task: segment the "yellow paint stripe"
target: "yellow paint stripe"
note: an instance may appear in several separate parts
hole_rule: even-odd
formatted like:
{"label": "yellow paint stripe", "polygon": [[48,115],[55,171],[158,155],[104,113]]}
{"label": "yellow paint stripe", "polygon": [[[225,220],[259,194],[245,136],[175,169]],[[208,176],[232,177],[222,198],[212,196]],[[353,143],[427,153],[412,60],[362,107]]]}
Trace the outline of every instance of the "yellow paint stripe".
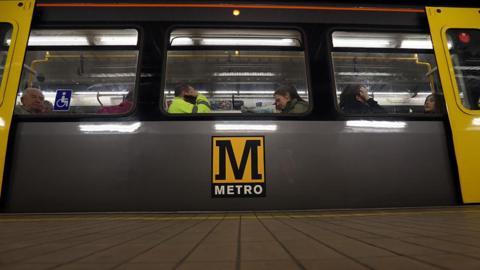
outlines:
{"label": "yellow paint stripe", "polygon": [[51,216],[39,217],[37,216],[33,217],[27,216],[21,217],[15,216],[0,216],[0,222],[40,222],[71,221],[160,221],[205,220],[237,220],[241,218],[243,220],[266,219],[288,219],[292,218],[296,219],[311,218],[327,218],[350,217],[386,216],[417,215],[455,214],[466,213],[471,213],[480,214],[480,210],[468,210],[456,209],[454,210],[438,210],[416,211],[388,212],[356,213],[337,213],[303,214],[295,214],[275,213],[261,214],[253,215],[255,214],[224,216],[217,215],[211,216],[206,215],[194,216],[112,216],[106,216],[100,217],[86,216],[78,217],[80,216],[57,217]]}

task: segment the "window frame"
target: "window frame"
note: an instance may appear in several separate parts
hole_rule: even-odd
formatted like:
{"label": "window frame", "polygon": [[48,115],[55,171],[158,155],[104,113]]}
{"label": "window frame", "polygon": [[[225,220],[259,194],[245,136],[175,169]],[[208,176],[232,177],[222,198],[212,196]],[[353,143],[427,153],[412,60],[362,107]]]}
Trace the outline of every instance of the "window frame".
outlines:
{"label": "window frame", "polygon": [[[1,21],[0,24],[10,26],[10,43],[7,48],[6,53],[5,64],[1,72],[0,83],[0,103],[3,102],[4,97],[6,93],[6,88],[9,74],[12,57],[13,56],[12,51],[15,46],[11,46],[16,44],[15,43],[18,29],[17,25],[10,21],[4,20],[6,21]],[[7,47],[2,44],[0,44],[0,45],[2,47]]]}
{"label": "window frame", "polygon": [[[164,35],[164,50],[163,55],[161,87],[159,95],[158,108],[162,116],[175,119],[186,119],[186,120],[207,118],[208,119],[214,119],[219,118],[223,119],[228,118],[242,120],[253,120],[257,118],[262,119],[272,119],[285,118],[292,119],[304,118],[312,113],[314,106],[314,94],[311,87],[311,79],[308,49],[307,35],[301,27],[293,26],[266,26],[232,25],[227,25],[220,27],[209,24],[201,25],[179,24],[174,24],[167,28]],[[172,47],[170,44],[170,36],[173,31],[177,29],[187,29],[185,28],[194,29],[192,28],[203,29],[247,29],[270,30],[286,30],[297,31],[301,36],[300,45],[296,51],[303,51],[304,55],[305,71],[305,81],[307,88],[309,100],[308,101],[309,106],[306,112],[298,114],[264,113],[241,113],[237,114],[227,113],[212,113],[178,114],[168,113],[164,105],[166,99],[165,94],[168,53]],[[174,51],[211,50],[231,50],[234,46],[177,46]],[[272,46],[241,46],[240,48],[252,51],[265,51],[269,48],[273,51],[293,51],[290,47]]]}
{"label": "window frame", "polygon": [[[336,88],[337,82],[335,75],[334,63],[332,53],[337,52],[366,53],[409,53],[430,54],[434,57],[436,57],[435,53],[433,49],[415,49],[385,48],[367,48],[333,47],[333,33],[337,31],[352,32],[363,32],[392,33],[421,34],[426,34],[431,35],[428,29],[420,29],[398,28],[397,29],[387,28],[359,27],[340,27],[332,27],[327,30],[328,58],[328,62],[330,69],[331,92],[333,97],[334,107],[337,114],[343,117],[362,118],[406,118],[410,119],[415,118],[420,120],[437,119],[444,119],[447,114],[445,104],[441,113],[433,113],[431,114],[423,113],[367,113],[363,114],[359,113],[345,113],[339,106],[339,101]],[[438,84],[441,88],[443,94],[443,87],[439,79]]]}
{"label": "window frame", "polygon": [[[137,56],[135,77],[132,100],[133,104],[132,108],[127,112],[118,114],[112,113],[64,113],[26,114],[13,114],[15,118],[27,121],[43,121],[48,120],[75,121],[92,118],[96,119],[103,118],[115,119],[116,118],[128,117],[136,113],[138,109],[138,105],[139,87],[141,78],[142,60],[144,44],[144,30],[141,25],[133,24],[111,25],[88,25],[82,24],[60,25],[51,24],[47,25],[35,25],[30,29],[29,36],[32,30],[79,30],[83,29],[88,30],[110,30],[135,29],[138,33],[136,46],[130,45],[109,45],[75,46],[27,46],[25,51],[26,55],[30,51],[94,51],[131,50],[135,49]],[[16,101],[20,90],[20,86],[16,94]],[[23,66],[22,68],[22,78],[23,76]]]}
{"label": "window frame", "polygon": [[[450,78],[451,76],[452,83],[452,87],[454,91],[455,99],[457,106],[464,112],[470,115],[480,115],[480,109],[471,109],[466,107],[462,101],[460,94],[462,92],[459,81],[456,75],[458,74],[454,71],[449,73]],[[450,48],[448,50],[449,30],[457,31],[455,30],[466,30],[464,31],[472,30],[480,32],[480,28],[469,28],[447,27],[441,31],[443,31],[445,36],[444,42],[442,44],[444,47],[446,53],[445,57],[448,58],[448,63],[451,64],[451,68],[455,69],[456,65],[453,60],[452,54]],[[465,88],[466,92],[472,89],[466,89]],[[467,93],[463,93],[464,95]]]}

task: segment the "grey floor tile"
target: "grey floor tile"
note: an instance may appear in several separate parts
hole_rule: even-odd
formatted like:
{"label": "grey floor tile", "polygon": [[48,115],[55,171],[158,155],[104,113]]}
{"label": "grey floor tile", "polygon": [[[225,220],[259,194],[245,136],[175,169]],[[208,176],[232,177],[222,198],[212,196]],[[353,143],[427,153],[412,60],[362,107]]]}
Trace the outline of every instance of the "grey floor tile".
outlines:
{"label": "grey floor tile", "polygon": [[301,239],[297,241],[293,240],[286,241],[282,241],[282,243],[286,248],[295,258],[305,260],[312,260],[335,259],[340,259],[345,257],[334,250],[323,245],[313,240],[309,239]]}
{"label": "grey floor tile", "polygon": [[56,265],[54,264],[0,264],[0,269],[5,270],[39,270],[50,269]]}
{"label": "grey floor tile", "polygon": [[194,247],[194,243],[190,244],[164,244],[160,245],[137,256],[131,260],[131,263],[149,263],[170,262],[177,262],[187,255],[190,250]]}
{"label": "grey floor tile", "polygon": [[237,244],[201,244],[188,256],[187,261],[234,261],[236,260],[237,252]]}
{"label": "grey floor tile", "polygon": [[288,260],[277,260],[273,261],[242,261],[240,264],[240,269],[249,270],[273,270],[271,269],[280,270],[288,270],[301,269],[294,261]]}
{"label": "grey floor tile", "polygon": [[361,258],[358,260],[375,269],[403,270],[405,269],[412,270],[430,270],[441,269],[423,262],[420,262],[410,258],[398,256],[394,257],[387,257],[365,258]]}
{"label": "grey floor tile", "polygon": [[276,242],[271,241],[269,242],[246,242],[241,244],[241,260],[247,260],[245,261],[252,260],[287,260],[291,258],[286,251]]}
{"label": "grey floor tile", "polygon": [[480,258],[480,248],[462,244],[450,242],[448,241],[437,239],[421,237],[414,238],[409,238],[405,239],[406,241],[429,247],[448,252],[455,253],[464,253],[471,254]]}
{"label": "grey floor tile", "polygon": [[330,259],[326,260],[301,260],[302,265],[308,270],[327,270],[325,269],[332,270],[365,270],[369,269],[369,268],[359,263],[349,259]]}
{"label": "grey floor tile", "polygon": [[119,246],[113,247],[103,251],[97,252],[82,259],[77,262],[79,263],[120,263],[141,253],[151,247],[150,245],[138,244],[130,245],[132,244],[127,244]]}
{"label": "grey floor tile", "polygon": [[66,263],[71,261],[77,259],[93,254],[99,250],[107,249],[111,245],[95,245],[85,244],[87,245],[82,245],[60,250],[61,251],[52,252],[47,254],[34,257],[30,259],[25,260],[26,263]]}
{"label": "grey floor tile", "polygon": [[54,252],[62,249],[70,247],[70,244],[66,243],[64,244],[51,244],[37,245],[17,250],[1,253],[0,254],[0,263],[6,264],[10,263],[21,262],[26,259],[45,254],[50,252]]}
{"label": "grey floor tile", "polygon": [[174,263],[126,263],[128,264],[123,264],[116,268],[114,269],[117,270],[169,270],[173,269],[176,264]]}
{"label": "grey floor tile", "polygon": [[111,269],[116,266],[114,265],[116,264],[67,264],[53,269],[58,270],[106,270]]}
{"label": "grey floor tile", "polygon": [[235,262],[184,262],[176,269],[181,270],[207,270],[205,269],[212,270],[235,270],[236,264],[235,266]]}
{"label": "grey floor tile", "polygon": [[405,242],[399,239],[380,238],[382,239],[366,239],[365,241],[381,248],[398,253],[404,255],[427,255],[442,254],[446,254],[446,253],[433,248],[421,246]]}
{"label": "grey floor tile", "polygon": [[448,254],[450,255],[423,256],[416,256],[418,259],[429,262],[436,265],[439,265],[445,268],[459,270],[476,270],[480,269],[480,260],[478,260],[459,255]]}
{"label": "grey floor tile", "polygon": [[333,241],[326,241],[326,245],[327,244],[339,252],[348,256],[356,258],[369,257],[386,257],[394,255],[393,253],[385,249],[365,244],[361,242],[350,239],[343,239],[345,240]]}
{"label": "grey floor tile", "polygon": [[0,216],[0,269],[49,269],[57,266],[62,269],[170,269],[180,263],[180,269],[235,269],[238,253],[241,260],[240,265],[242,269],[297,269],[299,260],[305,269],[432,269],[436,266],[451,269],[480,269],[480,207],[460,207],[462,208],[337,211],[239,213],[229,212],[212,215],[205,214],[118,214],[43,216],[17,216],[15,222],[7,222]]}

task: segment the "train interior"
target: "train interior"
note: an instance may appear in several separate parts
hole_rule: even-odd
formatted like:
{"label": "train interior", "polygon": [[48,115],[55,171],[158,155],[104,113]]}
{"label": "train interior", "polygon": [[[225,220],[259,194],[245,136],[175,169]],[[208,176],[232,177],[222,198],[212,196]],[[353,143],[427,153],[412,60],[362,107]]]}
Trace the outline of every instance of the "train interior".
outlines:
{"label": "train interior", "polygon": [[[301,31],[295,30],[261,29],[176,28],[170,31],[164,63],[166,76],[162,83],[163,96],[159,106],[166,111],[174,96],[173,88],[180,83],[189,84],[210,100],[213,113],[251,113],[264,114],[277,113],[273,96],[275,89],[281,85],[293,85],[302,99],[308,102],[311,98],[308,79],[308,50]],[[137,29],[73,29],[67,30],[33,29],[31,34],[16,105],[21,105],[22,90],[29,87],[41,88],[47,103],[54,103],[56,90],[69,88],[73,93],[70,110],[63,112],[49,112],[57,114],[102,114],[102,108],[116,106],[133,96],[138,79],[154,76],[146,71],[139,74],[139,60],[140,50],[139,33]],[[332,31],[330,59],[333,69],[331,75],[335,81],[337,103],[344,87],[353,84],[364,84],[368,89],[370,94],[388,113],[401,114],[424,113],[424,103],[427,96],[433,94],[443,98],[429,35],[412,33],[384,32]]]}

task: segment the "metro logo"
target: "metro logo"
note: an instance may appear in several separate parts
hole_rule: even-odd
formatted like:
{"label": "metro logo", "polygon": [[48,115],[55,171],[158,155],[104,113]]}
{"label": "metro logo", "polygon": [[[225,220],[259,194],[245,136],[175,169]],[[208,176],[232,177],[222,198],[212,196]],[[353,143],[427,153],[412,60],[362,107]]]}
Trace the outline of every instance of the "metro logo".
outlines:
{"label": "metro logo", "polygon": [[264,136],[256,137],[212,137],[212,197],[250,197],[265,196],[265,171],[264,148]]}

